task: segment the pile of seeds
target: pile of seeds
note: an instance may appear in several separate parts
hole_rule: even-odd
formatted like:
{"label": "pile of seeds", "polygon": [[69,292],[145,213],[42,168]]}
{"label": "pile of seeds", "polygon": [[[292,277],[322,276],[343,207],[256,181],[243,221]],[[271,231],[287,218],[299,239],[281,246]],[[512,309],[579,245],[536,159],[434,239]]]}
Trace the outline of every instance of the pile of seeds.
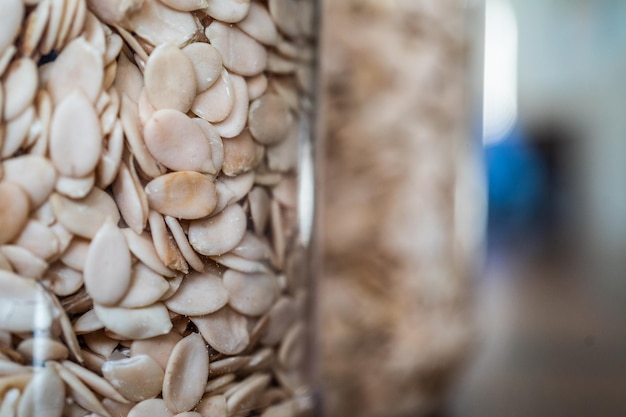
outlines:
{"label": "pile of seeds", "polygon": [[26,417],[93,416],[163,417],[296,416],[308,413],[306,370],[306,291],[299,270],[297,228],[298,148],[310,107],[314,0],[2,0],[0,14],[0,415]]}

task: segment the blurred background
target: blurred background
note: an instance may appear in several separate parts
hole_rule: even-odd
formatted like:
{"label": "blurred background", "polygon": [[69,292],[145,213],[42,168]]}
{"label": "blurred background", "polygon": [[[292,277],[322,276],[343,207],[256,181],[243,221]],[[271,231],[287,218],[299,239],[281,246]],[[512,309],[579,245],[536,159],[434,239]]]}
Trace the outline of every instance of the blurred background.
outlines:
{"label": "blurred background", "polygon": [[327,415],[381,417],[619,416],[626,415],[626,122],[626,105],[626,1],[607,0],[326,0],[323,13],[322,66],[325,138],[321,223],[324,264],[320,279],[320,329],[322,374]]}

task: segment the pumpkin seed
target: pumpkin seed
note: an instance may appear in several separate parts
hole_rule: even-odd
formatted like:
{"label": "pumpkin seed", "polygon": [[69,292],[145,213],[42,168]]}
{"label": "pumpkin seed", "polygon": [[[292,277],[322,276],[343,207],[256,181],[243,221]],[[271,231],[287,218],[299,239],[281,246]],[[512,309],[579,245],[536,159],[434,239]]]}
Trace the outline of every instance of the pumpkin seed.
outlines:
{"label": "pumpkin seed", "polygon": [[132,357],[118,360],[106,361],[102,367],[103,376],[112,386],[128,400],[137,402],[156,397],[161,391],[164,375],[163,371],[157,362],[148,355],[137,355]]}

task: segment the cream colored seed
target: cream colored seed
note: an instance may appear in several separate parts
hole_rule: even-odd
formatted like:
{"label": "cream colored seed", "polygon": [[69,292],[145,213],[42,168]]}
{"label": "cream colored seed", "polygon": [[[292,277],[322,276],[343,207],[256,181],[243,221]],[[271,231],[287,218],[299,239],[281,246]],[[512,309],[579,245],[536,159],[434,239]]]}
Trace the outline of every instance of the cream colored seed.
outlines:
{"label": "cream colored seed", "polygon": [[35,63],[30,58],[22,58],[13,61],[8,68],[3,78],[4,91],[5,95],[4,111],[3,115],[5,120],[10,120],[16,117],[23,112],[26,107],[31,104],[35,96],[38,85],[38,75]]}
{"label": "cream colored seed", "polygon": [[213,85],[218,79],[222,70],[222,57],[215,47],[207,43],[201,42],[195,42],[186,46],[181,50],[185,53],[192,63],[195,71],[198,92],[203,92]]}
{"label": "cream colored seed", "polygon": [[0,244],[8,242],[12,240],[19,235],[26,224],[30,205],[26,194],[19,185],[8,181],[2,181],[0,184]]}
{"label": "cream colored seed", "polygon": [[146,93],[153,106],[157,109],[164,109],[168,108],[178,110],[185,113],[190,109],[196,94],[196,81],[195,68],[187,56],[176,46],[169,44],[165,44],[157,47],[151,54],[146,64],[144,75]]}
{"label": "cream colored seed", "polygon": [[34,375],[28,386],[24,391],[18,407],[18,416],[23,417],[57,417],[62,414],[65,403],[65,385],[55,370],[50,367],[44,367],[37,370]]}
{"label": "cream colored seed", "polygon": [[249,104],[248,99],[247,85],[244,78],[232,73],[231,78],[233,86],[234,103],[232,111],[226,119],[214,125],[221,137],[226,138],[231,138],[235,137],[241,133],[245,127],[246,123]]}
{"label": "cream colored seed", "polygon": [[223,212],[213,217],[205,219],[192,221],[189,228],[189,239],[191,246],[198,252],[206,256],[220,255],[228,252],[232,249],[236,247],[243,237],[246,227],[246,216],[243,210],[240,206],[235,204],[226,208]]}
{"label": "cream colored seed", "polygon": [[245,317],[236,312],[229,307],[226,306],[216,312],[205,316],[197,317],[192,317],[191,320],[196,326],[209,345],[221,353],[228,355],[235,355],[240,353],[246,349],[250,340]]}
{"label": "cream colored seed", "polygon": [[150,399],[137,403],[128,413],[128,417],[173,417],[174,415],[167,407],[164,400],[160,399]]}
{"label": "cream colored seed", "polygon": [[48,266],[46,262],[29,251],[19,246],[13,245],[4,245],[0,247],[0,252],[9,262],[17,273],[23,277],[37,279],[42,278]]}
{"label": "cream colored seed", "polygon": [[130,350],[132,356],[144,354],[153,358],[161,367],[165,371],[168,362],[172,352],[177,343],[182,340],[182,336],[173,331],[165,335],[143,340],[136,340],[132,342]]}
{"label": "cream colored seed", "polygon": [[273,304],[279,295],[279,291],[278,283],[275,276],[267,274],[244,274],[234,270],[229,270],[224,273],[223,281],[224,287],[228,292],[230,306],[241,313],[250,316],[258,316],[264,314]]}
{"label": "cream colored seed", "polygon": [[226,400],[223,395],[214,395],[202,399],[202,400],[198,406],[198,411],[201,413],[202,417],[227,417],[227,411]]}
{"label": "cream colored seed", "polygon": [[229,23],[235,23],[244,19],[248,13],[250,6],[250,0],[210,0],[205,10],[204,10],[206,14],[217,20]]}
{"label": "cream colored seed", "polygon": [[238,27],[252,37],[262,43],[269,45],[276,45],[280,38],[275,25],[266,7],[256,2],[251,2],[249,11],[246,17],[238,23]]}
{"label": "cream colored seed", "polygon": [[209,25],[205,30],[205,34],[215,48],[219,51],[222,56],[224,66],[229,70],[243,76],[253,76],[262,72],[265,68],[267,64],[267,53],[265,49],[261,44],[237,27],[216,20]]}
{"label": "cream colored seed", "polygon": [[152,209],[149,214],[149,223],[154,245],[158,255],[162,262],[169,268],[173,270],[179,271],[186,274],[190,271],[187,263],[168,232],[162,215]]}
{"label": "cream colored seed", "polygon": [[170,311],[189,316],[198,316],[212,313],[218,310],[228,303],[228,294],[223,285],[220,277],[207,273],[201,273],[193,272],[186,276],[177,292],[164,302]]}
{"label": "cream colored seed", "polygon": [[149,306],[160,300],[163,295],[169,290],[169,283],[159,274],[149,268],[141,262],[137,262],[132,266],[131,280],[130,285],[124,297],[118,305],[125,308],[137,308]]}
{"label": "cream colored seed", "polygon": [[162,214],[185,219],[197,219],[207,216],[214,210],[217,200],[215,186],[209,177],[193,171],[182,171],[163,175],[148,183],[145,190],[150,206]]}
{"label": "cream colored seed", "polygon": [[147,355],[138,355],[130,358],[105,362],[102,367],[103,376],[111,385],[127,399],[131,401],[141,401],[155,397],[160,393],[164,375],[163,371],[157,362]]}
{"label": "cream colored seed", "polygon": [[105,327],[129,339],[145,339],[168,333],[171,330],[172,326],[167,310],[163,304],[156,303],[148,307],[129,309],[96,305],[94,307],[96,314]]}
{"label": "cream colored seed", "polygon": [[215,82],[207,89],[196,96],[192,105],[191,109],[193,113],[207,121],[213,123],[220,122],[226,119],[232,111],[234,106],[235,100],[231,75],[224,68]]}
{"label": "cream colored seed", "polygon": [[35,117],[35,112],[33,106],[31,105],[11,121],[7,122],[5,131],[4,142],[2,145],[2,157],[7,157],[11,156],[19,150],[23,146]]}

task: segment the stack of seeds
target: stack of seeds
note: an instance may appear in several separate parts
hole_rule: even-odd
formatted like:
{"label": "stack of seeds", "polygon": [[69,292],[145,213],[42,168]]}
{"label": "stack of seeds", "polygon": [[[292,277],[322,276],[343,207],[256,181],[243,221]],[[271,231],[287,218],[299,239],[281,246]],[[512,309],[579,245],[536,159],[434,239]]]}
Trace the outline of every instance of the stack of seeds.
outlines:
{"label": "stack of seeds", "polygon": [[307,292],[296,270],[301,239],[297,236],[298,143],[307,136],[313,54],[312,0],[3,0],[0,6],[0,409],[1,417],[137,416],[297,416],[307,413],[305,360]]}

